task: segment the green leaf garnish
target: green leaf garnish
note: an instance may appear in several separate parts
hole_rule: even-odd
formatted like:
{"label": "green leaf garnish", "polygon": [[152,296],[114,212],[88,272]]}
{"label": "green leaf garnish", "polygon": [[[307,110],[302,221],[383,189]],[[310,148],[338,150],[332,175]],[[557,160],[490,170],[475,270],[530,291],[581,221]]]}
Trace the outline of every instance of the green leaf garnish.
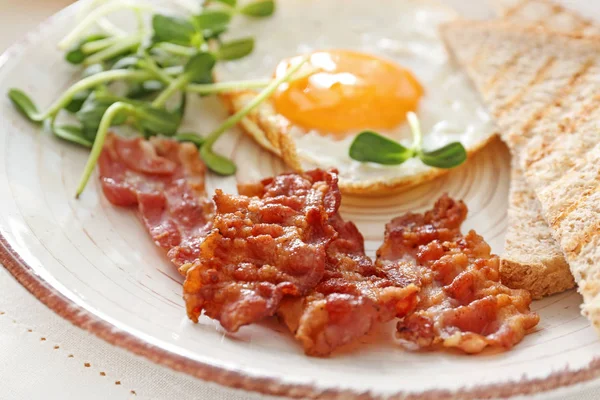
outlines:
{"label": "green leaf garnish", "polygon": [[407,114],[407,120],[413,135],[413,142],[412,147],[408,148],[390,139],[371,131],[361,132],[353,141],[349,150],[349,156],[356,161],[365,162],[371,162],[386,165],[398,165],[413,157],[417,157],[425,164],[429,166],[448,169],[453,168],[463,163],[467,158],[467,153],[463,145],[458,142],[454,142],[435,150],[427,152],[422,150],[422,135],[420,125],[416,115],[412,111]]}
{"label": "green leaf garnish", "polygon": [[[124,101],[131,104],[135,102],[131,100],[109,94],[105,94],[98,92],[94,92],[89,96],[75,115],[81,124],[84,135],[88,140],[94,140],[101,121],[105,113],[110,106],[117,102]],[[114,117],[112,122],[114,126],[123,124],[126,119],[126,115],[122,114]]]}
{"label": "green leaf garnish", "polygon": [[275,10],[275,4],[274,0],[258,0],[247,4],[239,9],[239,12],[244,15],[254,17],[265,17],[269,16],[273,14]]}
{"label": "green leaf garnish", "polygon": [[371,162],[386,165],[398,165],[413,157],[414,153],[412,149],[407,148],[399,143],[374,132],[370,131],[364,131],[355,137],[350,147],[349,154],[352,159],[362,162]]}
{"label": "green leaf garnish", "polygon": [[172,137],[174,139],[180,142],[190,142],[196,145],[197,148],[201,148],[204,143],[205,143],[205,139],[201,136],[195,133],[178,133]]}
{"label": "green leaf garnish", "polygon": [[216,31],[222,31],[231,20],[231,15],[229,12],[216,10],[205,10],[200,14],[195,16],[194,21],[201,32],[205,32],[206,30],[206,35],[210,36],[212,34]]}
{"label": "green leaf garnish", "polygon": [[236,0],[212,0],[212,2],[216,2],[221,3],[227,5],[231,7],[235,7],[237,2]]}
{"label": "green leaf garnish", "polygon": [[419,159],[425,164],[429,166],[446,169],[453,168],[465,162],[468,156],[464,146],[458,142],[454,142],[430,152],[420,152],[418,155]]}
{"label": "green leaf garnish", "polygon": [[222,43],[217,52],[217,58],[220,60],[233,60],[241,58],[246,56],[252,52],[254,47],[254,38],[245,38]]}
{"label": "green leaf garnish", "polygon": [[74,64],[81,64],[85,60],[88,55],[84,52],[82,48],[84,44],[100,40],[106,39],[107,36],[103,34],[93,34],[81,40],[76,46],[66,53],[65,58],[69,63]]}
{"label": "green leaf garnish", "polygon": [[73,113],[77,113],[81,108],[88,97],[90,96],[91,92],[90,90],[86,90],[77,93],[73,96],[70,102],[65,108],[68,112]]}
{"label": "green leaf garnish", "polygon": [[180,44],[188,44],[195,32],[195,29],[192,23],[186,20],[180,18],[162,15],[160,14],[155,14],[152,19],[152,26],[154,31],[153,42],[172,42]]}
{"label": "green leaf garnish", "polygon": [[87,148],[92,148],[93,143],[86,138],[81,127],[74,125],[53,125],[51,128],[53,134],[63,140],[83,146]]}
{"label": "green leaf garnish", "polygon": [[30,121],[38,123],[45,119],[40,117],[38,110],[36,106],[30,98],[22,91],[18,89],[11,89],[8,93],[9,98],[17,110]]}
{"label": "green leaf garnish", "polygon": [[168,136],[174,135],[179,127],[181,120],[180,116],[176,113],[170,112],[164,109],[147,104],[143,104],[137,106],[131,110],[131,116],[135,118],[141,127],[149,131],[159,133]]}
{"label": "green leaf garnish", "polygon": [[201,157],[210,170],[220,175],[225,176],[233,175],[238,170],[234,162],[222,155],[218,154],[213,151],[211,146],[207,146],[203,145],[200,150]]}
{"label": "green leaf garnish", "polygon": [[216,57],[212,54],[207,52],[203,52],[195,55],[187,62],[184,68],[184,74],[187,78],[188,82],[197,83],[197,84],[212,83],[213,80],[212,75],[212,70],[216,62]]}

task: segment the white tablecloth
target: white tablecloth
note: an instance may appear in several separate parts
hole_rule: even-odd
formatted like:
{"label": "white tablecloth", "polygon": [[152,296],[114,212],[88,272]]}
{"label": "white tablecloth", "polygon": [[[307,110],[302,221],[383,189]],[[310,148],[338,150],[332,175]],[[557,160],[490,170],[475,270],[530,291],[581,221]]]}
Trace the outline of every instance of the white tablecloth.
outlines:
{"label": "white tablecloth", "polygon": [[[128,399],[221,399],[232,400],[265,398],[258,395],[228,389],[204,382],[153,364],[144,359],[112,346],[63,320],[47,308],[16,282],[6,270],[0,269],[0,399]],[[68,4],[69,0],[0,0],[0,50],[4,49],[23,34],[51,14]],[[545,394],[535,399],[570,399],[585,400],[600,399],[600,380],[580,386]]]}

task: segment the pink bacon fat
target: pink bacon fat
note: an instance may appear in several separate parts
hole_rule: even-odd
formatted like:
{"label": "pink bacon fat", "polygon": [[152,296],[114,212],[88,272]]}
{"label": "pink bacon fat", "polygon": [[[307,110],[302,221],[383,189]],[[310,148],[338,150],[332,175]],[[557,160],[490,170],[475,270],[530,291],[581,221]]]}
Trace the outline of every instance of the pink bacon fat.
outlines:
{"label": "pink bacon fat", "polygon": [[100,180],[104,194],[111,203],[118,206],[137,206],[143,221],[155,243],[167,252],[170,259],[178,267],[197,259],[200,244],[212,228],[214,206],[211,200],[206,197],[205,186],[205,178],[206,168],[199,156],[198,151],[192,143],[180,143],[169,139],[154,137],[147,140],[141,138],[127,139],[109,133],[99,160]]}

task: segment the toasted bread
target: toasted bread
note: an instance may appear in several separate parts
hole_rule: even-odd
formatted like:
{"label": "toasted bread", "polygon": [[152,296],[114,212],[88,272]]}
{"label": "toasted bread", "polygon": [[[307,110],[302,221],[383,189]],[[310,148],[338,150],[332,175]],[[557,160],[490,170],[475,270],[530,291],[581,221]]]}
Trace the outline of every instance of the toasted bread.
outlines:
{"label": "toasted bread", "polygon": [[[511,287],[529,289],[534,299],[569,289],[575,285],[567,263],[557,242],[552,238],[550,228],[541,215],[541,210],[533,192],[525,182],[520,168],[516,166],[512,170],[511,187],[509,198],[508,227],[505,244],[505,251],[501,259],[501,273],[504,283]],[[600,29],[589,20],[555,3],[545,0],[495,0],[494,4],[499,15],[508,21],[528,25],[535,25],[557,31],[592,34],[599,33]],[[530,239],[530,233],[534,233],[534,240]]]}
{"label": "toasted bread", "polygon": [[537,299],[552,294],[561,292],[574,287],[575,283],[560,246],[553,237],[550,228],[542,215],[539,203],[533,192],[526,182],[522,171],[518,165],[513,165],[511,177],[511,186],[509,198],[508,223],[505,245],[505,252],[502,257],[500,269],[502,282],[509,287],[525,289],[531,293],[532,298]]}
{"label": "toasted bread", "polygon": [[597,34],[600,30],[592,21],[560,5],[548,0],[493,0],[493,5],[498,15],[513,22],[531,25],[535,25],[546,28],[550,30],[566,32],[570,33],[575,32],[589,34]]}
{"label": "toasted bread", "polygon": [[580,291],[584,298],[583,313],[588,316],[596,328],[600,330],[600,137],[596,122],[600,114],[600,37],[553,32],[537,27],[525,27],[502,21],[474,22],[462,21],[446,24],[441,28],[445,40],[457,61],[464,66],[478,88],[509,144],[516,154],[516,161],[523,170],[526,179],[540,201],[543,216],[551,227],[554,238],[559,242]]}

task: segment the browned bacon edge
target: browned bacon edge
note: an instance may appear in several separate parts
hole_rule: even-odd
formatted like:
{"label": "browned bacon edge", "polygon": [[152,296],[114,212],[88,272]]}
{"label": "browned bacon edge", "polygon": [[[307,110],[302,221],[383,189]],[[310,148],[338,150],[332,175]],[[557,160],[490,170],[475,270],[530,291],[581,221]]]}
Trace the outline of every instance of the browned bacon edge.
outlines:
{"label": "browned bacon edge", "polygon": [[109,133],[99,160],[100,180],[104,194],[111,203],[118,206],[137,206],[142,220],[157,246],[168,252],[169,257],[177,267],[197,258],[199,245],[212,227],[213,204],[206,196],[204,184],[206,169],[200,158],[196,147],[190,143],[180,143],[169,139],[154,137],[149,140],[141,138],[127,139]]}
{"label": "browned bacon edge", "polygon": [[329,220],[339,205],[340,196],[335,172],[317,174],[290,174],[275,177],[269,195],[263,197],[225,194],[218,189],[214,198],[216,209],[214,228],[201,245],[199,259],[188,269],[184,290],[188,316],[196,322],[203,311],[208,316],[218,320],[226,330],[234,332],[244,325],[256,322],[275,313],[284,296],[305,296],[321,279],[325,269],[327,245],[335,238],[336,233]]}
{"label": "browned bacon edge", "polygon": [[[364,249],[364,238],[353,223],[343,221],[338,211],[341,199],[338,192],[330,192],[329,222],[336,232],[336,238],[326,246],[326,262],[323,276],[316,286],[310,290],[306,296],[298,297],[286,296],[276,312],[302,344],[307,354],[321,356],[330,354],[333,350],[366,334],[375,324],[389,321],[394,318],[403,316],[415,306],[418,288],[409,281],[389,279],[383,272],[376,269],[371,259],[366,256]],[[295,181],[295,175],[284,175],[279,177],[267,179],[257,184],[241,186],[239,192],[255,195],[265,199],[283,195],[288,196],[293,194],[296,186],[290,183]],[[323,179],[325,172],[316,170],[308,173],[314,179]]]}
{"label": "browned bacon edge", "polygon": [[490,346],[508,349],[523,339],[525,334],[538,323],[539,317],[529,310],[531,299],[527,291],[510,289],[500,283],[498,257],[490,253],[490,247],[473,230],[466,235],[461,235],[460,226],[466,217],[467,209],[463,202],[456,202],[445,195],[438,200],[433,209],[423,214],[408,213],[391,221],[386,227],[385,240],[377,253],[377,265],[384,270],[393,271],[400,277],[404,276],[408,279],[416,279],[421,289],[418,306],[398,323],[397,335],[403,345],[410,349],[448,347],[457,348],[469,353],[477,353]]}

